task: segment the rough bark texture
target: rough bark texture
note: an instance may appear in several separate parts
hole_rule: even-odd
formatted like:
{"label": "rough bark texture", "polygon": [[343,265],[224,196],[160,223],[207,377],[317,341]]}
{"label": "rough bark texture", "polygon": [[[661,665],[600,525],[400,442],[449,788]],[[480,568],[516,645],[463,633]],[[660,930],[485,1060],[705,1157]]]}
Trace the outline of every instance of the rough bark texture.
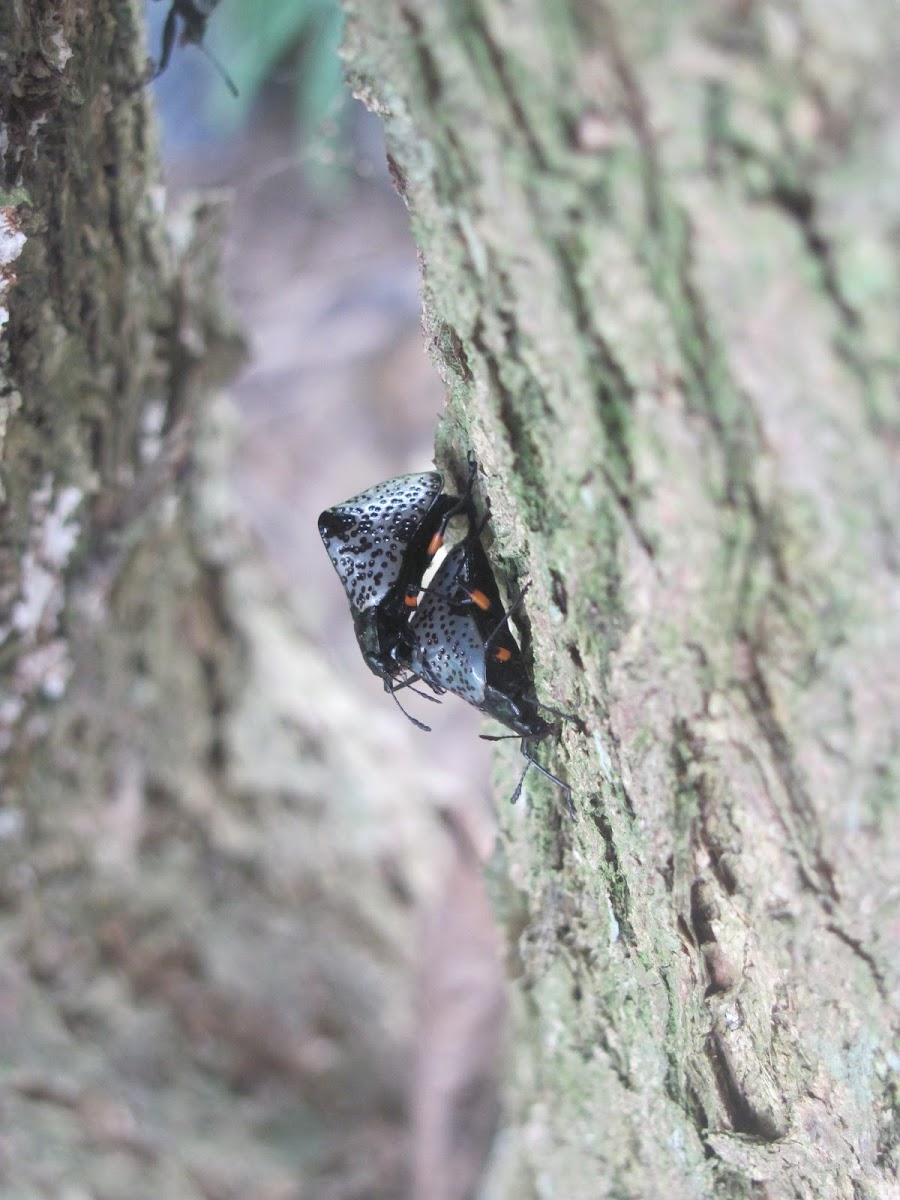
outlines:
{"label": "rough bark texture", "polygon": [[0,822],[0,1188],[4,1197],[87,1195],[125,1200],[398,1196],[405,1171],[405,1100],[412,1053],[413,971],[421,899],[433,892],[447,846],[422,800],[440,794],[434,783],[411,774],[391,712],[373,719],[339,691],[326,664],[283,609],[236,523],[226,485],[227,419],[204,395],[237,361],[237,342],[220,315],[217,261],[222,209],[210,201],[165,215],[136,9],[131,3],[17,2],[2,6],[0,88],[3,156],[3,330],[0,391],[3,501],[0,576],[2,799]]}
{"label": "rough bark texture", "polygon": [[900,630],[898,623],[898,392],[900,32],[894,4],[750,3],[599,2],[350,0],[346,56],[355,90],[384,118],[395,182],[408,203],[423,261],[428,329],[452,396],[439,444],[455,462],[472,446],[493,511],[494,560],[511,586],[532,581],[522,621],[533,648],[539,694],[575,714],[547,759],[575,785],[578,819],[569,823],[557,793],[532,777],[533,804],[507,811],[496,882],[518,1000],[505,1120],[486,1193],[493,1197],[867,1197],[895,1197],[899,1165],[897,1072]]}

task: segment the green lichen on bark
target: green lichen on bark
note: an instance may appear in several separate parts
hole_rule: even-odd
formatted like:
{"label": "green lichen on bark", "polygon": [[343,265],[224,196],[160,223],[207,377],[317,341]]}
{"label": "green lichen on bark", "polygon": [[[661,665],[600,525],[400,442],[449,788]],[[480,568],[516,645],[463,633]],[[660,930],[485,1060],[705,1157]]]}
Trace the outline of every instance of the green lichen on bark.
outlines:
{"label": "green lichen on bark", "polygon": [[503,813],[502,910],[521,914],[511,931],[520,1018],[505,1138],[491,1195],[837,1196],[889,1196],[898,1153],[893,1121],[898,980],[890,930],[896,914],[897,797],[875,781],[896,777],[900,689],[897,599],[896,329],[884,325],[900,294],[895,238],[900,203],[890,115],[900,107],[891,6],[877,5],[852,27],[829,5],[715,7],[696,5],[350,3],[346,54],[353,86],[385,120],[390,162],[422,252],[426,322],[451,395],[437,445],[450,458],[473,446],[492,506],[495,562],[510,582],[532,580],[526,616],[541,697],[582,719],[568,724],[553,763],[575,783],[579,820],[569,825],[543,783],[534,810]]}
{"label": "green lichen on bark", "polygon": [[[45,695],[58,695],[72,666],[61,635],[66,573],[107,538],[106,550],[129,523],[128,500],[153,473],[134,484],[141,470],[142,422],[153,399],[164,406],[165,367],[156,356],[165,337],[154,336],[170,319],[174,267],[154,204],[153,187],[159,188],[152,130],[142,96],[134,91],[144,65],[137,60],[136,15],[130,5],[98,9],[85,28],[80,4],[8,5],[4,12],[4,44],[11,49],[4,70],[0,116],[4,134],[3,187],[10,204],[7,213],[25,240],[5,302],[10,314],[0,344],[0,401],[5,411],[0,468],[5,503],[0,561],[0,617],[4,638],[5,691],[11,702],[2,720],[4,741],[18,753],[28,741],[17,736]],[[52,536],[65,508],[65,551]],[[111,72],[103,88],[94,73],[99,63]],[[6,765],[7,780],[17,778],[14,753]],[[49,684],[47,658],[55,649],[58,658]],[[146,485],[138,509],[150,499]]]}

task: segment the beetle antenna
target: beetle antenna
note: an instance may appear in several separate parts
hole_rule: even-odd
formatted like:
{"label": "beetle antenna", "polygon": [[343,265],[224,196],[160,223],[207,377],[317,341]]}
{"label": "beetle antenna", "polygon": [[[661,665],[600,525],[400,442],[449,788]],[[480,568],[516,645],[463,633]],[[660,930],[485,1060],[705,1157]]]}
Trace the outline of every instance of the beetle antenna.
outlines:
{"label": "beetle antenna", "polygon": [[[530,767],[534,766],[543,776],[563,790],[566,795],[567,807],[570,818],[574,819],[575,815],[571,787],[540,764],[529,752],[528,739],[522,738],[520,750],[527,761],[510,800],[510,804],[515,804],[520,797],[525,777]],[[520,736],[514,733],[503,735],[479,735],[482,740],[493,741],[505,740]]]}
{"label": "beetle antenna", "polygon": [[515,804],[520,797],[525,777],[530,767],[534,765],[534,760],[526,757],[527,759],[524,769],[522,771],[515,789],[510,799],[510,804]]}
{"label": "beetle antenna", "polygon": [[527,748],[527,739],[522,739],[521,752],[528,761],[513,799],[518,798],[524,778],[529,766],[533,765],[543,776],[565,791],[568,814],[572,820],[575,816],[575,811],[572,799],[572,788],[541,765],[529,752]]}
{"label": "beetle antenna", "polygon": [[395,692],[392,689],[390,692],[397,706],[400,710],[414,726],[424,732],[431,732],[431,728],[411,715],[402,705],[396,696]]}
{"label": "beetle antenna", "polygon": [[516,599],[502,617],[495,628],[484,643],[484,650],[486,651],[494,639],[512,615],[521,604],[531,585],[530,580],[522,590]]}
{"label": "beetle antenna", "polygon": [[237,87],[233,80],[224,67],[219,61],[206,47],[202,41],[195,43],[201,51],[213,65],[235,98],[239,97],[239,92]]}
{"label": "beetle antenna", "polygon": [[[388,678],[385,678],[385,690],[391,693],[408,688],[415,694],[430,702],[437,703],[441,702],[439,699],[418,689],[413,686],[416,682],[422,681],[422,677],[417,674],[411,674],[401,682],[394,684],[392,679],[388,687]],[[443,695],[445,689],[433,688],[439,695]]]}

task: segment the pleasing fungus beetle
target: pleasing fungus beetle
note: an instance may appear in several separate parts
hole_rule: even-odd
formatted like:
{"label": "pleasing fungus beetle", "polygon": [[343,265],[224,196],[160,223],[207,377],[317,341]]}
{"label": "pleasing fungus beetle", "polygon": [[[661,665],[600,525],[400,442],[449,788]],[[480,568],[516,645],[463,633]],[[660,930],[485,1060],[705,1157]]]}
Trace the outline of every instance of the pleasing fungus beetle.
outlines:
{"label": "pleasing fungus beetle", "polygon": [[[347,595],[357,639],[365,662],[393,695],[398,686],[412,686],[414,678],[402,683],[401,677],[409,671],[411,646],[410,614],[415,611],[424,576],[441,546],[450,520],[460,514],[472,519],[471,492],[476,470],[474,459],[470,459],[467,485],[461,498],[442,493],[443,477],[439,471],[405,475],[383,482],[323,512],[318,519],[319,532]],[[410,716],[419,727],[427,728]]]}

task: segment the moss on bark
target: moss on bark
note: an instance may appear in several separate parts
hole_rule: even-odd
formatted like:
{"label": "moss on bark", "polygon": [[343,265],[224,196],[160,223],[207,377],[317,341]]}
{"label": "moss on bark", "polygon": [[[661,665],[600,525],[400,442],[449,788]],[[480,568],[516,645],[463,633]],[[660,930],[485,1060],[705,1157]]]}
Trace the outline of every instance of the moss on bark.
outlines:
{"label": "moss on bark", "polygon": [[590,4],[348,2],[347,62],[356,91],[384,120],[392,169],[421,249],[427,329],[451,394],[438,445],[455,462],[472,446],[492,505],[495,563],[509,582],[532,581],[523,621],[541,696],[575,714],[548,760],[574,782],[580,818],[570,825],[544,782],[532,781],[533,807],[504,813],[504,848],[497,867],[518,990],[518,1033],[492,1195],[887,1197],[896,1183],[896,912],[898,701],[896,394],[898,271],[896,244],[900,189],[892,143],[899,104],[896,24],[886,3],[853,22],[835,6]]}

